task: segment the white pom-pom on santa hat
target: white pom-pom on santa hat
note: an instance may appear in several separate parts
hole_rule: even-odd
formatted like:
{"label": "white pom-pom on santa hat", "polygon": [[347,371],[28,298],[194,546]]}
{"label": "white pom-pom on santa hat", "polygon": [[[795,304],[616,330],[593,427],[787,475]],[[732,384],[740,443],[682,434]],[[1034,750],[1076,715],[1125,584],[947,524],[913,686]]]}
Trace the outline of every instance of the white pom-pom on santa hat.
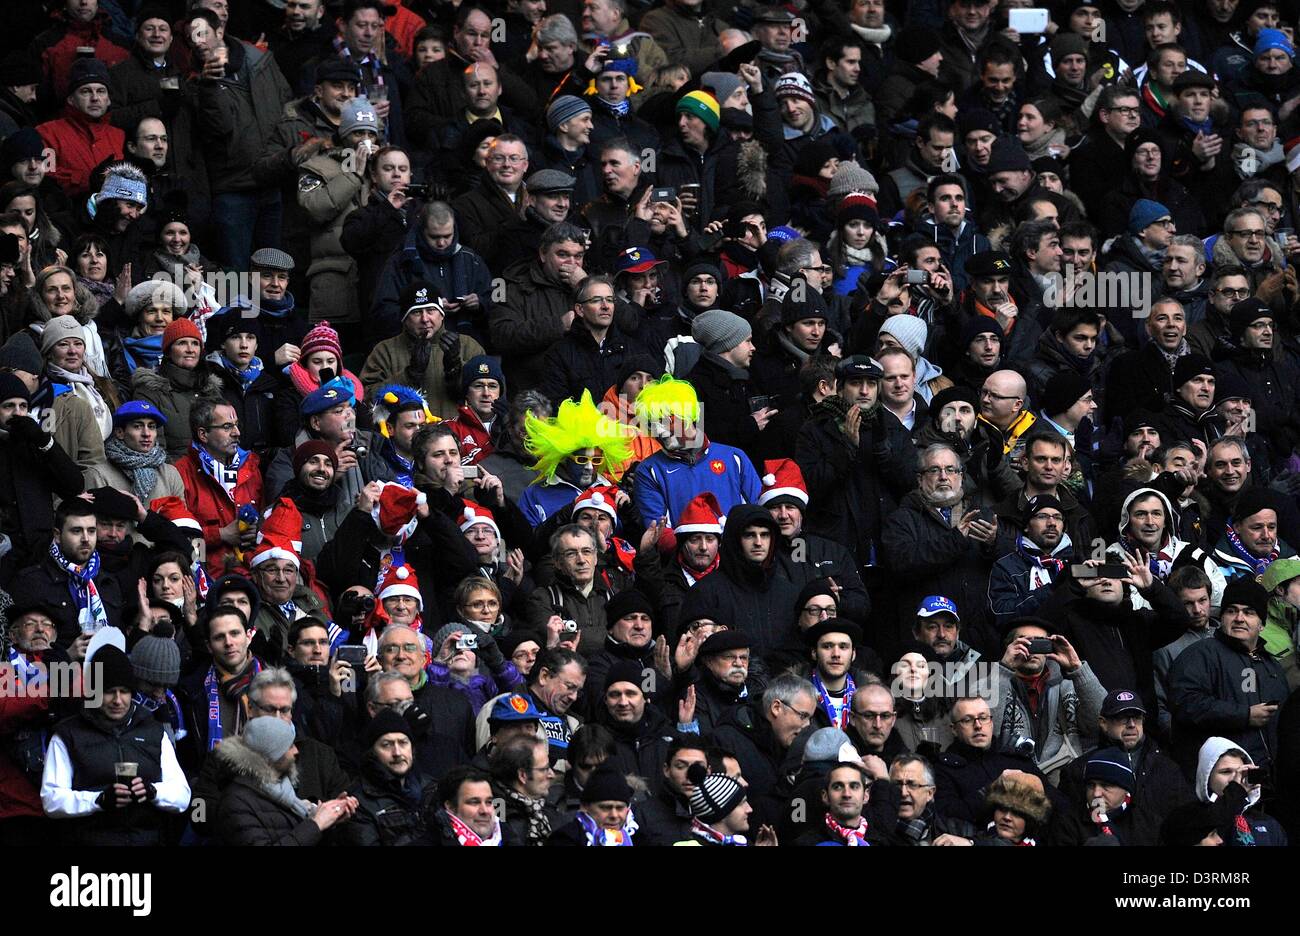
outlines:
{"label": "white pom-pom on santa hat", "polygon": [[592,494],[591,498],[591,502],[597,505],[605,503],[604,495],[598,491]]}
{"label": "white pom-pom on santa hat", "polygon": [[410,572],[404,565],[396,569],[394,574],[397,579],[404,581],[410,576]]}
{"label": "white pom-pom on santa hat", "polygon": [[476,511],[471,507],[466,507],[464,511],[464,519],[474,519],[477,515]]}
{"label": "white pom-pom on santa hat", "polygon": [[764,486],[770,487],[775,485],[777,480],[774,474],[769,473],[762,477],[761,481]]}

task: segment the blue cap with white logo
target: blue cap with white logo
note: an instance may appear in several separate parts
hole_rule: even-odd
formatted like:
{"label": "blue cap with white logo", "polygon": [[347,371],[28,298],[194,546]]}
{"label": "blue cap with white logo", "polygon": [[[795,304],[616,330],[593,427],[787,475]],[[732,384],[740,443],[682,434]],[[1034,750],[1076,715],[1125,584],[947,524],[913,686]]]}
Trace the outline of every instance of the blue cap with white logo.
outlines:
{"label": "blue cap with white logo", "polygon": [[933,595],[923,599],[916,613],[918,617],[927,618],[942,613],[951,614],[960,624],[960,619],[956,604],[948,597]]}
{"label": "blue cap with white logo", "polygon": [[139,400],[133,400],[122,405],[115,410],[113,416],[114,429],[137,419],[148,418],[158,421],[159,425],[165,426],[167,422],[166,418],[157,407],[147,401]]}

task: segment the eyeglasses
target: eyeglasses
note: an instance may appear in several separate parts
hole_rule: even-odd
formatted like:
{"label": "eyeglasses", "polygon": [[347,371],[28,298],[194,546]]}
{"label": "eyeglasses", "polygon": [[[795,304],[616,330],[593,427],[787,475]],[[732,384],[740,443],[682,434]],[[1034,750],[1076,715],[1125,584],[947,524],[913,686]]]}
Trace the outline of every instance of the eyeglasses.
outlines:
{"label": "eyeglasses", "polygon": [[815,606],[809,605],[802,608],[802,612],[811,616],[824,617],[835,617],[838,609],[834,606]]}
{"label": "eyeglasses", "polygon": [[801,268],[804,271],[810,271],[820,273],[826,273],[831,272],[832,268],[828,265],[823,265],[819,266],[812,266]]}
{"label": "eyeglasses", "polygon": [[545,774],[549,774],[554,772],[554,768],[548,764],[541,767],[534,767],[524,768],[531,774],[539,771]]}
{"label": "eyeglasses", "polygon": [[1106,109],[1110,112],[1115,113],[1125,116],[1138,116],[1140,113],[1140,108],[1135,106],[1114,106]]}
{"label": "eyeglasses", "polygon": [[488,600],[471,601],[466,603],[466,607],[472,610],[480,611],[485,610],[500,608],[500,602],[494,599]]}
{"label": "eyeglasses", "polygon": [[880,722],[894,720],[896,717],[896,713],[892,711],[866,712],[851,712],[853,717],[860,718],[869,722]]}
{"label": "eyeglasses", "polygon": [[[1259,128],[1272,127],[1276,125],[1274,120],[1270,118],[1256,119],[1245,121],[1245,126],[1252,128]],[[1253,202],[1251,204],[1259,205],[1262,203]]]}
{"label": "eyeglasses", "polygon": [[959,476],[964,474],[964,469],[960,466],[931,466],[921,470],[921,473],[933,477],[937,477],[943,475],[954,475]]}
{"label": "eyeglasses", "polygon": [[286,706],[282,707],[270,706],[261,703],[253,702],[252,704],[260,711],[273,715],[280,716],[292,715],[293,711],[292,706]]}
{"label": "eyeglasses", "polygon": [[814,712],[804,712],[784,702],[780,702],[781,705],[795,714],[803,724],[807,724],[811,722],[814,716]]}
{"label": "eyeglasses", "polygon": [[489,162],[499,165],[502,164],[519,165],[527,162],[527,156],[515,155],[506,156],[502,155],[495,155],[489,158]]}
{"label": "eyeglasses", "polygon": [[604,460],[603,454],[597,454],[595,455],[573,455],[569,456],[569,460],[575,464],[584,466],[587,465],[598,466],[602,464]]}
{"label": "eyeglasses", "polygon": [[1227,298],[1246,299],[1250,294],[1249,288],[1232,288],[1222,287],[1215,291],[1219,294]]}
{"label": "eyeglasses", "polygon": [[584,305],[607,304],[611,305],[614,304],[615,300],[613,296],[594,296],[579,301]]}
{"label": "eyeglasses", "polygon": [[989,724],[993,721],[992,714],[986,714],[975,716],[967,716],[957,720],[955,723],[967,728]]}
{"label": "eyeglasses", "polygon": [[1019,400],[1023,398],[1016,395],[1006,395],[998,394],[986,389],[982,389],[979,394],[981,399],[1006,400]]}
{"label": "eyeglasses", "polygon": [[238,429],[238,422],[228,422],[221,424],[204,426],[203,428],[208,431],[213,431],[220,430],[226,432],[230,432]]}
{"label": "eyeglasses", "polygon": [[934,785],[911,780],[905,780],[899,781],[891,780],[890,783],[894,786],[912,792],[919,790],[934,788]]}
{"label": "eyeglasses", "polygon": [[420,652],[422,648],[419,644],[413,643],[404,643],[402,644],[388,644],[381,647],[381,653],[388,655],[394,654],[400,651],[409,654],[415,654]]}
{"label": "eyeglasses", "polygon": [[1265,201],[1253,201],[1248,203],[1251,206],[1269,213],[1279,215],[1282,213],[1283,208],[1281,204],[1276,204]]}
{"label": "eyeglasses", "polygon": [[573,549],[562,551],[559,558],[568,562],[578,558],[593,559],[596,553],[595,549],[589,548]]}
{"label": "eyeglasses", "polygon": [[1235,236],[1250,240],[1257,239],[1261,239],[1266,236],[1266,232],[1262,229],[1250,229],[1248,230],[1240,230],[1226,231],[1231,236]]}

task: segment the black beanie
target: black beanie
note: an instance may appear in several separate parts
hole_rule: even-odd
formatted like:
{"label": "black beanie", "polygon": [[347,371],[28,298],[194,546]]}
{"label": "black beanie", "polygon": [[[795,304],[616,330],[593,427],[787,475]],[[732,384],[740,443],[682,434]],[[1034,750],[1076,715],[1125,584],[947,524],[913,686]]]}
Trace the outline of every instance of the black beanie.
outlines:
{"label": "black beanie", "polygon": [[1278,509],[1277,500],[1267,488],[1256,488],[1244,489],[1238,496],[1236,506],[1232,513],[1232,521],[1236,521],[1245,519],[1265,509],[1270,509],[1277,513]]}
{"label": "black beanie", "polygon": [[1232,308],[1229,318],[1229,330],[1233,340],[1239,342],[1248,326],[1259,319],[1267,318],[1276,322],[1276,315],[1265,302],[1257,298],[1249,298],[1238,303]]}
{"label": "black beanie", "polygon": [[130,660],[126,653],[117,647],[110,644],[98,648],[91,662],[92,671],[97,670],[97,684],[101,692],[118,687],[126,687],[134,690],[136,686],[136,678]]}
{"label": "black beanie", "polygon": [[953,385],[934,395],[930,404],[929,411],[936,422],[944,407],[955,402],[968,402],[978,413],[979,405],[979,392],[973,388],[960,385]]}
{"label": "black beanie", "polygon": [[650,616],[652,621],[656,614],[650,601],[643,592],[635,588],[629,588],[616,594],[607,601],[605,608],[606,627],[610,630],[619,619],[634,613],[643,613]]}
{"label": "black beanie", "polygon": [[613,685],[620,682],[626,682],[638,687],[642,686],[646,675],[644,665],[638,661],[630,659],[618,659],[611,666],[607,674],[601,692],[605,692]]}
{"label": "black beanie", "polygon": [[1203,375],[1214,376],[1213,365],[1209,358],[1197,353],[1192,353],[1180,357],[1175,365],[1172,386],[1176,392],[1182,385],[1195,377]]}
{"label": "black beanie", "polygon": [[607,801],[632,802],[633,792],[626,778],[617,768],[609,764],[603,764],[590,775],[580,797],[580,803],[595,803]]}
{"label": "black beanie", "polygon": [[[829,318],[826,304],[819,290],[807,283],[803,276],[796,276],[792,282],[792,287],[786,294],[781,303],[781,325],[790,325],[806,319],[819,318],[825,320]],[[793,284],[798,281],[803,281],[804,285],[803,289],[796,289]],[[796,294],[802,297],[796,301]]]}
{"label": "black beanie", "polygon": [[1230,605],[1243,605],[1256,611],[1262,623],[1267,621],[1269,597],[1267,592],[1262,585],[1249,576],[1241,576],[1228,583],[1222,595],[1221,607],[1226,608]]}
{"label": "black beanie", "polygon": [[893,49],[896,58],[909,64],[916,65],[925,61],[940,50],[939,34],[937,30],[912,26],[900,31],[894,40]]}
{"label": "black beanie", "polygon": [[1000,341],[1005,341],[1005,331],[995,318],[982,315],[974,315],[962,324],[960,348],[964,351],[977,336],[984,333],[991,333],[996,334]]}
{"label": "black beanie", "polygon": [[616,381],[614,385],[615,393],[620,393],[623,385],[635,372],[642,371],[651,375],[656,378],[660,377],[664,370],[662,360],[648,353],[637,352],[630,355],[626,358],[623,365],[616,374]]}
{"label": "black beanie", "polygon": [[406,718],[391,709],[384,709],[368,722],[363,737],[363,747],[369,749],[382,736],[392,733],[401,733],[412,739],[411,729]]}
{"label": "black beanie", "polygon": [[828,143],[819,140],[808,143],[801,148],[794,161],[793,169],[794,175],[801,175],[809,177],[817,177],[827,161],[837,156],[835,149]]}
{"label": "black beanie", "polygon": [[1040,405],[1043,413],[1049,416],[1063,414],[1092,389],[1090,381],[1071,370],[1063,370],[1052,376],[1047,382],[1041,397]]}

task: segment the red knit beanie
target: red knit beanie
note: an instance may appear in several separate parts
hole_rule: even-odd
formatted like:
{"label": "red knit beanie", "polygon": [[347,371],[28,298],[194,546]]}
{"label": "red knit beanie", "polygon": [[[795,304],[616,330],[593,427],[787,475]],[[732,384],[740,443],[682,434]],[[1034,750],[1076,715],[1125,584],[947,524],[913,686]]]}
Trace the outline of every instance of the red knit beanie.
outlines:
{"label": "red knit beanie", "polygon": [[180,318],[175,320],[167,326],[163,334],[162,343],[162,351],[165,356],[171,345],[181,338],[193,338],[202,345],[203,338],[198,328],[193,321],[187,318]]}
{"label": "red knit beanie", "polygon": [[328,351],[334,354],[341,366],[343,356],[340,339],[337,331],[332,328],[327,321],[322,321],[311,329],[306,335],[301,346],[301,359],[305,360],[314,353],[320,351]]}

